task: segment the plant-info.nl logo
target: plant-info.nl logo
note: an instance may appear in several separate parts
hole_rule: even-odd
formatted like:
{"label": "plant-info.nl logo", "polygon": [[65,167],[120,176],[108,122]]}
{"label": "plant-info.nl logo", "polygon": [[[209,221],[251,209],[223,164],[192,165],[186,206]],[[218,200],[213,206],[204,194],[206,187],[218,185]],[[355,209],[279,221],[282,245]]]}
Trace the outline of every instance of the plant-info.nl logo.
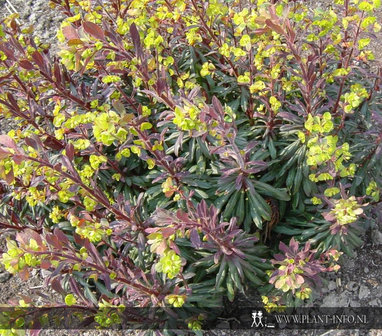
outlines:
{"label": "plant-info.nl logo", "polygon": [[339,315],[335,314],[332,315],[328,314],[308,315],[310,314],[294,314],[290,315],[284,314],[276,314],[275,318],[278,324],[282,323],[287,324],[321,324],[322,326],[336,324],[340,325],[359,324],[367,324],[367,315],[349,315],[343,314]]}
{"label": "plant-info.nl logo", "polygon": [[382,322],[379,313],[382,312],[380,309],[371,307],[363,308],[356,308],[352,309],[351,307],[332,309],[334,308],[315,308],[295,308],[289,309],[287,308],[283,311],[279,311],[269,312],[258,309],[251,311],[251,328],[268,328],[305,329],[334,329],[338,328],[345,329],[363,329],[380,326]]}

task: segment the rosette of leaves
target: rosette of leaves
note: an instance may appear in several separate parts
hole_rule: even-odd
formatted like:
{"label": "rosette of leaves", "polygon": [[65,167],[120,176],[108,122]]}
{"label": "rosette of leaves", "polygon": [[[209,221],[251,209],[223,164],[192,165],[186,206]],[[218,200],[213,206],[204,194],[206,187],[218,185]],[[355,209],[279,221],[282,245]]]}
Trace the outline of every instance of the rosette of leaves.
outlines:
{"label": "rosette of leaves", "polygon": [[328,272],[339,269],[339,265],[335,264],[341,254],[336,250],[331,250],[324,254],[320,254],[320,258],[316,258],[317,250],[311,248],[310,242],[305,243],[304,247],[300,249],[297,241],[292,238],[288,246],[282,242],[280,242],[279,248],[282,253],[275,255],[271,261],[275,268],[274,272],[269,272],[270,275],[269,282],[274,285],[276,290],[272,294],[279,301],[284,303],[285,305],[294,306],[300,302],[311,298],[312,288],[321,285],[321,277],[324,272]]}
{"label": "rosette of leaves", "polygon": [[271,268],[264,258],[267,254],[267,248],[258,242],[258,238],[247,234],[238,228],[235,217],[230,222],[220,221],[217,209],[213,206],[208,207],[204,200],[195,208],[191,207],[187,213],[179,210],[174,214],[160,209],[157,213],[155,219],[162,228],[154,232],[162,232],[162,237],[166,231],[166,236],[178,235],[176,239],[171,242],[170,247],[182,256],[187,262],[185,273],[194,274],[189,283],[199,284],[209,284],[209,295],[200,296],[197,292],[188,298],[188,302],[194,302],[202,307],[212,302],[210,297],[216,297],[220,291],[227,291],[229,299],[233,300],[237,291],[243,291],[248,284],[261,285],[265,279],[265,270]]}

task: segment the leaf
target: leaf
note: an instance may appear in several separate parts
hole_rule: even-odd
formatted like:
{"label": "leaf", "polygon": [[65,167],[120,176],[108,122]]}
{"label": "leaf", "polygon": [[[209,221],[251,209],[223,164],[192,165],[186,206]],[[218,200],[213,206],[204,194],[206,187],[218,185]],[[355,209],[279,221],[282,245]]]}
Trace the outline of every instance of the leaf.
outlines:
{"label": "leaf", "polygon": [[1,135],[0,136],[0,145],[2,145],[4,147],[14,149],[15,149],[16,151],[17,147],[15,142],[10,136],[3,134]]}
{"label": "leaf", "polygon": [[33,59],[40,69],[45,69],[46,67],[46,65],[43,57],[41,53],[37,51],[36,51],[32,53],[32,57]]}
{"label": "leaf", "polygon": [[196,229],[192,229],[190,232],[190,240],[193,246],[198,249],[201,247],[201,242],[199,234]]}
{"label": "leaf", "polygon": [[84,294],[85,297],[91,301],[94,305],[98,305],[98,301],[94,294],[93,293],[90,289],[89,287],[85,287]]}
{"label": "leaf", "polygon": [[65,37],[67,40],[80,39],[80,37],[77,31],[73,26],[69,25],[62,28],[62,32]]}
{"label": "leaf", "polygon": [[27,60],[20,60],[19,63],[20,67],[21,67],[27,70],[33,70],[34,68],[33,64],[29,61]]}
{"label": "leaf", "polygon": [[103,29],[96,24],[88,21],[84,21],[82,25],[86,33],[87,33],[95,38],[99,40],[105,40],[105,34]]}
{"label": "leaf", "polygon": [[281,26],[275,23],[269,19],[266,19],[265,22],[265,24],[277,33],[281,35],[285,35],[285,33]]}
{"label": "leaf", "polygon": [[[94,283],[98,290],[101,294],[105,295],[110,298],[113,298],[115,295],[106,288],[103,284],[98,281],[94,281]],[[108,276],[107,274],[106,276]]]}
{"label": "leaf", "polygon": [[82,44],[84,44],[83,41],[82,41],[79,39],[72,39],[68,41],[68,46],[84,45]]}
{"label": "leaf", "polygon": [[289,201],[290,197],[286,191],[282,189],[278,189],[273,187],[268,184],[264,183],[260,181],[253,181],[253,184],[258,191],[262,194],[266,195],[279,200],[285,201]]}
{"label": "leaf", "polygon": [[70,161],[73,161],[74,157],[74,147],[72,143],[71,143],[67,144],[67,145],[65,149],[66,154]]}
{"label": "leaf", "polygon": [[29,146],[35,149],[36,150],[38,150],[38,146],[36,141],[34,139],[27,137],[25,139],[25,143]]}
{"label": "leaf", "polygon": [[64,145],[58,140],[52,136],[49,135],[47,139],[45,140],[43,144],[47,147],[48,147],[55,150],[62,150],[64,147]]}
{"label": "leaf", "polygon": [[130,33],[133,43],[136,53],[137,57],[141,58],[142,54],[142,50],[141,46],[140,37],[138,30],[134,22],[130,27]]}
{"label": "leaf", "polygon": [[8,157],[11,153],[7,151],[3,150],[5,149],[0,148],[0,160]]}
{"label": "leaf", "polygon": [[217,112],[218,112],[221,117],[224,118],[224,110],[220,102],[216,96],[213,96],[212,98],[212,102],[213,106],[216,111]]}

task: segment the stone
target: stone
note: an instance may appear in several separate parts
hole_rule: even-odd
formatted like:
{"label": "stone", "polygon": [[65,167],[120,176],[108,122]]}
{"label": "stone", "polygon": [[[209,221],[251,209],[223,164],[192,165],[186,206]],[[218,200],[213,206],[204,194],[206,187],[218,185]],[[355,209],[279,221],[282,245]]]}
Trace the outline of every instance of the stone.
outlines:
{"label": "stone", "polygon": [[378,230],[373,230],[371,237],[374,244],[377,245],[382,245],[382,232],[381,232]]}
{"label": "stone", "polygon": [[327,285],[329,291],[332,291],[336,289],[337,287],[336,282],[334,281],[329,281],[328,283],[328,287]]}
{"label": "stone", "polygon": [[8,272],[2,272],[4,273],[0,273],[0,283],[3,283],[7,281],[11,278],[12,275]]}
{"label": "stone", "polygon": [[359,287],[359,285],[354,281],[349,281],[346,285],[345,287],[347,287],[345,288],[351,291],[356,291]]}
{"label": "stone", "polygon": [[322,301],[321,307],[348,307],[350,300],[348,296],[348,293],[349,292],[345,291],[339,294],[339,295],[335,293],[331,293],[323,299],[323,303]]}
{"label": "stone", "polygon": [[230,325],[229,321],[222,320],[222,321],[217,324],[216,327],[218,329],[230,329]]}
{"label": "stone", "polygon": [[367,273],[365,274],[369,273],[369,268],[367,267],[364,268],[364,273]]}
{"label": "stone", "polygon": [[359,294],[358,296],[360,300],[367,298],[367,297],[370,293],[370,291],[368,287],[364,285],[361,285],[359,290]]}
{"label": "stone", "polygon": [[361,307],[361,305],[358,301],[354,300],[351,300],[350,303],[350,307]]}
{"label": "stone", "polygon": [[372,300],[368,303],[368,306],[375,307],[380,307],[381,305],[381,300],[377,298],[376,298]]}

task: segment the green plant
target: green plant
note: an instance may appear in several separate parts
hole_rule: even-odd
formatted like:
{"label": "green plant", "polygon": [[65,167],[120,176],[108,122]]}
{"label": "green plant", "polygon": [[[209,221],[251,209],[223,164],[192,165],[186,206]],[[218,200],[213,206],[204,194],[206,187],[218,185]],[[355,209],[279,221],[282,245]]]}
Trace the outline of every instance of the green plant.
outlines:
{"label": "green plant", "polygon": [[[232,301],[237,293],[252,285],[260,290],[268,306],[299,303],[294,298],[307,299],[313,286],[306,287],[308,275],[315,281],[319,274],[336,269],[334,265],[327,267],[328,257],[348,253],[362,241],[357,235],[366,227],[364,219],[377,209],[382,182],[381,175],[382,121],[380,105],[380,76],[369,69],[374,55],[367,48],[372,34],[381,28],[372,13],[380,2],[339,0],[328,10],[317,9],[310,15],[303,3],[283,1],[189,1],[111,0],[102,2],[53,0],[52,4],[67,15],[57,35],[60,44],[59,58],[49,57],[49,46],[32,37],[30,29],[18,27],[14,16],[6,19],[2,27],[0,49],[1,66],[0,101],[2,114],[17,121],[18,126],[0,139],[0,177],[8,186],[2,198],[0,227],[15,232],[1,258],[7,270],[26,279],[34,267],[51,271],[47,281],[62,297],[61,304],[95,312],[94,320],[104,328],[123,322],[118,310],[128,306],[166,307],[167,315],[148,321],[161,330],[179,327],[192,328],[198,335],[207,319],[202,309],[222,306],[224,294]],[[272,254],[280,249],[286,254],[279,267],[270,262]],[[292,256],[300,276],[281,270]],[[277,240],[290,241],[291,250]],[[307,259],[301,270],[295,262]],[[178,318],[167,312],[176,309]],[[299,253],[297,241],[304,246]]]}

